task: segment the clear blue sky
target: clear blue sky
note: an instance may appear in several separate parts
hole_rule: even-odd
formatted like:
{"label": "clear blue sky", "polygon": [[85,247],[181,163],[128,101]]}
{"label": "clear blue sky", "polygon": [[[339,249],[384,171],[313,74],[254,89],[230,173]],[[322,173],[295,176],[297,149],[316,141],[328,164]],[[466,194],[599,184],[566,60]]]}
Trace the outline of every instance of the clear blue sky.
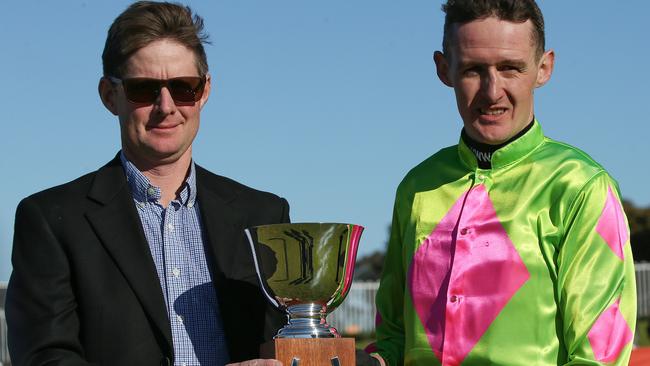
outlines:
{"label": "clear blue sky", "polygon": [[[209,0],[188,2],[204,19],[213,44],[206,49],[213,78],[213,93],[202,115],[202,124],[194,148],[195,161],[207,168],[259,189],[272,191],[290,200],[293,221],[335,221],[366,225],[359,252],[360,256],[384,247],[396,185],[410,168],[439,149],[457,142],[461,125],[452,92],[438,81],[431,56],[441,45],[443,15],[440,1],[346,0],[313,1]],[[3,173],[0,199],[0,281],[8,280],[15,208],[21,198],[40,190],[71,180],[104,164],[119,150],[118,121],[102,107],[96,90],[101,71],[101,56],[107,28],[129,1],[90,1],[6,1],[0,14],[1,75],[0,100],[3,136],[0,146],[0,169]],[[568,142],[590,153],[618,179],[624,197],[641,207],[650,205],[648,160],[650,127],[648,115],[650,75],[646,64],[650,56],[647,25],[650,2],[638,0],[621,2],[544,0],[539,2],[547,21],[547,45],[556,50],[556,69],[551,81],[536,93],[536,114],[548,136]]]}

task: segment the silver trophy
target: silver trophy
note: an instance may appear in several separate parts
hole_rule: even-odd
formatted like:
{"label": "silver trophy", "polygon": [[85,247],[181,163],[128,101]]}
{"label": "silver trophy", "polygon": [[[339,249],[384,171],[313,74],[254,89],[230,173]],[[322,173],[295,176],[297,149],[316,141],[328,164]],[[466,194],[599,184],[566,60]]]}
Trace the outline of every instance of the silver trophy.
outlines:
{"label": "silver trophy", "polygon": [[258,276],[265,294],[275,306],[288,313],[289,322],[277,334],[274,338],[335,338],[341,335],[326,322],[326,316],[334,310],[343,301],[351,286],[359,239],[364,228],[358,225],[339,223],[292,223],[259,226],[247,229],[246,234],[250,243]]}

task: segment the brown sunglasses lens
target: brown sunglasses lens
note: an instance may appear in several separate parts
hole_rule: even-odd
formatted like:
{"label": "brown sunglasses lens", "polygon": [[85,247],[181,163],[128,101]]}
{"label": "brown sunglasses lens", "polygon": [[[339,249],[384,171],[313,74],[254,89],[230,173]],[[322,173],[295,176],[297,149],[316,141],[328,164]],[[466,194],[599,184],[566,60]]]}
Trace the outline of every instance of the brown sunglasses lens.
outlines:
{"label": "brown sunglasses lens", "polygon": [[197,77],[179,77],[166,80],[143,78],[134,78],[121,80],[128,100],[134,103],[154,103],[160,94],[161,88],[166,86],[175,102],[184,103],[193,103],[199,100],[202,96],[205,83],[205,78]]}

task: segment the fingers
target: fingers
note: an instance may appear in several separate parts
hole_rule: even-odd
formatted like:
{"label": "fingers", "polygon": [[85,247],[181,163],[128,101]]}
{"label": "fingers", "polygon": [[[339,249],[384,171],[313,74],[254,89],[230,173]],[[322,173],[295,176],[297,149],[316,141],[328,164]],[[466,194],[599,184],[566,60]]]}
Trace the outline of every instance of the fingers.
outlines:
{"label": "fingers", "polygon": [[228,366],[282,366],[282,363],[280,361],[271,359],[256,359],[252,360],[249,360],[237,363],[232,363],[225,365]]}

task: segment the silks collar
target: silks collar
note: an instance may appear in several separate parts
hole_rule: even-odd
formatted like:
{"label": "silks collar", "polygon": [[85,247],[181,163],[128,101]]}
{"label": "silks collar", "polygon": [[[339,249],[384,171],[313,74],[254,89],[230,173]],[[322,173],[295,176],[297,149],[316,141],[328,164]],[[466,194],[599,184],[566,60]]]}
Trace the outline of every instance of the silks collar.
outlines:
{"label": "silks collar", "polygon": [[[535,118],[533,127],[520,137],[497,150],[492,155],[491,164],[493,170],[502,168],[523,158],[543,143],[544,139],[543,131],[539,122]],[[473,170],[478,169],[478,163],[475,155],[460,137],[458,146],[459,156],[464,165]]]}

